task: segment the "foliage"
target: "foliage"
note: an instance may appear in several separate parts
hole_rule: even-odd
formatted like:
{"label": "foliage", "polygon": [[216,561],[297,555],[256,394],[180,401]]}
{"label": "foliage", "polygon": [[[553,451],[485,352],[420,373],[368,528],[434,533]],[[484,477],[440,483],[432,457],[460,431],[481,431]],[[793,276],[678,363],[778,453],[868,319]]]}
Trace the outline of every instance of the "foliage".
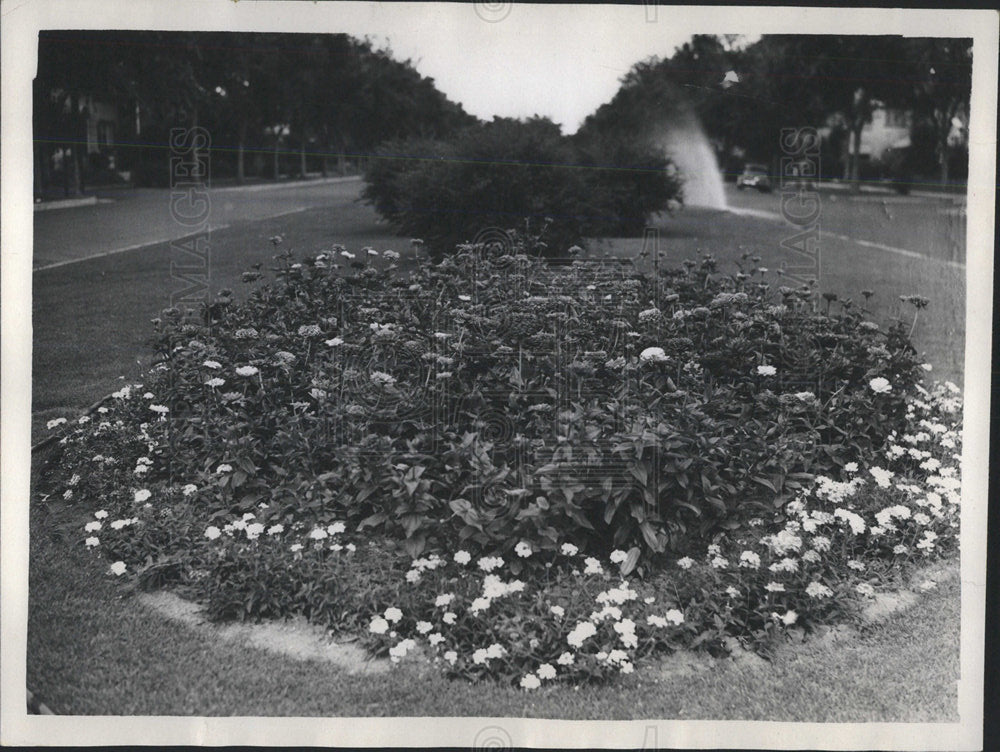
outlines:
{"label": "foliage", "polygon": [[[454,257],[400,279],[392,251],[332,249],[299,262],[279,252],[276,283],[256,286],[260,273],[244,275],[255,288],[243,304],[224,291],[198,321],[170,308],[156,324],[155,346],[161,357],[145,385],[124,386],[107,406],[71,425],[44,471],[47,492],[95,509],[82,541],[109,559],[114,574],[134,573],[143,587],[181,586],[222,620],[303,615],[338,631],[363,632],[370,650],[401,661],[409,651],[426,652],[451,674],[471,679],[497,675],[530,688],[555,676],[568,681],[603,679],[656,652],[688,645],[722,653],[740,642],[766,654],[788,630],[808,629],[846,617],[913,560],[952,553],[957,543],[961,404],[953,385],[925,391],[903,321],[884,328],[866,319],[863,306],[805,289],[772,288],[751,256],[735,274],[720,274],[711,256],[651,275],[578,263],[558,269],[524,255],[524,240],[508,236],[509,247],[463,246]],[[911,295],[905,302],[922,309],[928,301]]]}
{"label": "foliage", "polygon": [[483,227],[515,227],[540,237],[542,245],[528,250],[538,254],[564,256],[569,247],[589,237],[640,233],[650,215],[667,207],[669,200],[679,198],[680,182],[667,171],[668,161],[659,151],[639,145],[592,139],[582,144],[562,136],[556,124],[538,117],[523,121],[497,118],[485,125],[465,129],[451,140],[435,143],[419,138],[390,143],[376,154],[366,174],[365,198],[401,233],[423,238],[436,258],[459,243],[473,241]]}

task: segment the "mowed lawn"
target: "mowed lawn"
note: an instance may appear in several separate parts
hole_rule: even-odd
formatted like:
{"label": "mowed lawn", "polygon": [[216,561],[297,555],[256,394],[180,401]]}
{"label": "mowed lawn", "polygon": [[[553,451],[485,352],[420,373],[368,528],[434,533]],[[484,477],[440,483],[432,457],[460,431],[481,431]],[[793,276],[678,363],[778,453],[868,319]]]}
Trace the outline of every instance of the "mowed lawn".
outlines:
{"label": "mowed lawn", "polygon": [[[305,662],[216,641],[147,611],[126,589],[106,575],[106,563],[82,548],[80,530],[87,512],[59,505],[32,509],[28,669],[28,686],[58,713],[87,714],[521,716],[575,718],[672,718],[801,720],[805,721],[954,720],[958,661],[959,585],[954,580],[923,596],[918,607],[844,643],[791,646],[772,664],[726,662],[683,672],[648,667],[608,688],[553,688],[530,694],[501,686],[449,683],[428,669],[410,668],[380,676],[349,676],[333,665]],[[33,440],[46,436],[45,420],[75,413],[128,381],[141,381],[150,357],[144,346],[152,318],[170,303],[171,292],[184,286],[170,275],[171,248],[166,244],[38,272],[34,274]],[[919,294],[932,299],[914,328],[915,345],[935,367],[932,376],[962,382],[964,335],[964,269],[940,260],[903,257],[833,238],[823,238],[819,289],[862,302],[861,289],[874,289],[872,318],[883,322],[900,313],[899,294]],[[274,250],[267,238],[280,232],[287,248],[311,254],[339,242],[354,252],[365,245],[402,252],[405,266],[415,264],[408,238],[393,237],[368,208],[345,198],[325,207],[271,220],[238,223],[212,236],[211,288],[245,290],[239,274],[256,262],[269,266]],[[781,222],[704,210],[688,210],[659,224],[658,243],[668,265],[707,251],[715,255],[723,272],[745,251],[761,254],[763,264],[776,270],[789,255],[780,246],[791,230]],[[591,254],[636,255],[642,239],[619,239],[599,244]],[[905,306],[902,314],[911,321],[913,308]]]}

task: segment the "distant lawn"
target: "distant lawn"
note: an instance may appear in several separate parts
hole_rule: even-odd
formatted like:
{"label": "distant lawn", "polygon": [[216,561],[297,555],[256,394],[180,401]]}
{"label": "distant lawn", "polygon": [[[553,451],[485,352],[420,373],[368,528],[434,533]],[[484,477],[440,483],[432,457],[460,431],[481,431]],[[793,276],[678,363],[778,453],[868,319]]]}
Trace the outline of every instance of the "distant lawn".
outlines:
{"label": "distant lawn", "polygon": [[[531,695],[504,687],[447,682],[434,671],[408,668],[382,676],[349,676],[329,665],[297,662],[248,648],[206,641],[144,609],[105,573],[107,564],[78,544],[82,516],[57,504],[49,512],[35,503],[32,508],[28,684],[57,713],[94,714],[510,716],[514,717],[744,719],[823,721],[955,721],[955,681],[958,677],[959,582],[955,578],[923,597],[917,607],[844,645],[807,643],[784,650],[772,666],[722,664],[680,677],[645,668],[605,688],[547,688]],[[170,249],[166,244],[34,274],[33,438],[45,436],[44,420],[73,413],[119,387],[119,375],[140,382],[149,357],[143,347],[150,323],[181,284],[169,279]],[[826,240],[823,251],[820,289],[861,301],[860,289],[872,289],[876,319],[895,314],[900,294],[923,294],[933,301],[914,328],[915,343],[935,369],[931,376],[961,382],[964,347],[964,271],[935,261],[889,256],[843,241]],[[274,252],[267,238],[281,232],[288,247],[307,254],[340,242],[353,251],[365,245],[409,254],[409,240],[391,236],[366,206],[346,202],[338,206],[230,228],[213,235],[212,288],[244,289],[238,275],[256,261],[268,265]],[[784,255],[779,244],[788,229],[777,223],[716,212],[687,211],[663,225],[659,243],[669,266],[703,251],[715,254],[725,272],[744,250],[761,254],[764,265],[777,269]],[[641,239],[607,241],[605,248],[615,255],[637,254]]]}

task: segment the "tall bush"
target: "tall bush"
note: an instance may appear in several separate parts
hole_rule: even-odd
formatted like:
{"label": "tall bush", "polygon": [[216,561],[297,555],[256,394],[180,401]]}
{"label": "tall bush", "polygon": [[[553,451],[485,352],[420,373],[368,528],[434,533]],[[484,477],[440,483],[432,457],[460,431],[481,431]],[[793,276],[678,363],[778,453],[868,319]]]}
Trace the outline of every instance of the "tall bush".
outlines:
{"label": "tall bush", "polygon": [[499,118],[490,123],[466,129],[451,141],[405,140],[391,142],[377,153],[367,174],[364,196],[400,233],[419,236],[438,257],[464,242],[472,241],[486,227],[516,228],[541,240],[530,251],[542,256],[564,256],[569,247],[593,236],[632,234],[641,231],[651,214],[667,207],[669,200],[680,198],[680,182],[667,171],[668,159],[661,153],[643,146],[593,141],[580,145],[562,135],[556,123],[538,117],[523,121]]}

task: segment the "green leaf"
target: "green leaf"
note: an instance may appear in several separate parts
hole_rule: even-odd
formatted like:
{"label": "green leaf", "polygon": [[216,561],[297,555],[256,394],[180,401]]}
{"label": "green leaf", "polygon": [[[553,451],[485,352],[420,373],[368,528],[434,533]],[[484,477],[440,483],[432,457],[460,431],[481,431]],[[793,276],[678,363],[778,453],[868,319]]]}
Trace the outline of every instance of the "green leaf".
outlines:
{"label": "green leaf", "polygon": [[640,549],[637,547],[632,547],[628,552],[626,560],[622,564],[620,569],[623,576],[627,576],[629,574],[635,569],[640,557]]}

